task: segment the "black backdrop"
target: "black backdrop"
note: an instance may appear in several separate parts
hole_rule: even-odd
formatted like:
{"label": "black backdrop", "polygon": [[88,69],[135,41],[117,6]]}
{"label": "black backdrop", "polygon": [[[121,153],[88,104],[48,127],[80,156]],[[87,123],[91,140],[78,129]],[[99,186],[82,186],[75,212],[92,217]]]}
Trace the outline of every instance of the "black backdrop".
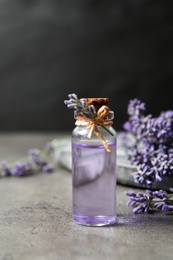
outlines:
{"label": "black backdrop", "polygon": [[122,125],[127,119],[127,106],[130,99],[137,98],[146,103],[147,113],[156,116],[163,110],[173,109],[172,98],[173,66],[173,42],[172,38],[173,28],[172,1],[150,0],[76,0],[0,0],[0,131],[71,131],[74,126],[73,112],[65,107],[64,101],[69,93],[75,93],[80,97],[108,97],[110,107],[115,113],[114,127],[118,130],[122,130]]}

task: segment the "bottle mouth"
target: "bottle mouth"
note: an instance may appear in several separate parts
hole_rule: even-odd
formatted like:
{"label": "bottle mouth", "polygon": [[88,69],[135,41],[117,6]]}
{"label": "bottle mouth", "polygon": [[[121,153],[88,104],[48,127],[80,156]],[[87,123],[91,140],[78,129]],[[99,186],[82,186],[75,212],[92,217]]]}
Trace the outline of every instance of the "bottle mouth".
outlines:
{"label": "bottle mouth", "polygon": [[[105,121],[109,121],[114,119],[114,111],[109,111],[105,118],[104,119]],[[76,113],[76,111],[74,111],[74,119],[77,119],[77,116],[81,114],[80,113]]]}

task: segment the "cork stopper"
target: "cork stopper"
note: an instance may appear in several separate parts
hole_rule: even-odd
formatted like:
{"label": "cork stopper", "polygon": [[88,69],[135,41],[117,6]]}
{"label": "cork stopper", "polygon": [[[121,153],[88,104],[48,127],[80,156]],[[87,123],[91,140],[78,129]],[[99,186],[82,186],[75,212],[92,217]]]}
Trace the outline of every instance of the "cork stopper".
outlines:
{"label": "cork stopper", "polygon": [[102,105],[108,106],[108,98],[83,98],[86,100],[87,106],[93,105],[95,107],[96,111],[98,111],[100,107],[104,106]]}
{"label": "cork stopper", "polygon": [[[91,105],[92,105],[95,107],[96,113],[99,109],[99,107],[100,109],[103,105],[108,106],[108,98],[84,98],[80,98],[80,102],[83,99],[87,100],[86,101],[86,103],[87,107]],[[81,120],[82,121],[86,121],[86,119],[83,115],[79,114],[77,115],[75,115],[75,119]]]}

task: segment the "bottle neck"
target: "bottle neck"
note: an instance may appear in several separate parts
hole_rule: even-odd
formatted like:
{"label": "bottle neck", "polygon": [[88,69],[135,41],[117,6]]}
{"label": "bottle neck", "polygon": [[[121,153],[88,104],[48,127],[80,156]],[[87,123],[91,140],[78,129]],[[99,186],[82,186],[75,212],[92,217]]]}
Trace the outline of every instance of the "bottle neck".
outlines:
{"label": "bottle neck", "polygon": [[92,138],[92,134],[95,133],[98,138],[100,138],[105,147],[108,152],[111,152],[111,148],[109,146],[101,133],[98,129],[97,127],[100,126],[105,129],[108,133],[112,135],[111,131],[107,128],[113,124],[113,122],[112,120],[114,116],[114,112],[107,109],[104,110],[104,107],[102,110],[98,111],[95,118],[87,118],[80,114],[75,114],[75,118],[76,120],[75,124],[78,126],[84,126],[88,128],[89,130],[87,137],[90,139]]}
{"label": "bottle neck", "polygon": [[[90,119],[85,117],[82,115],[78,113],[77,114],[75,110],[74,113],[74,119],[84,121],[94,120],[95,119]],[[114,118],[114,111],[109,111],[107,115],[105,116],[103,120],[104,120],[104,122],[112,121]]]}

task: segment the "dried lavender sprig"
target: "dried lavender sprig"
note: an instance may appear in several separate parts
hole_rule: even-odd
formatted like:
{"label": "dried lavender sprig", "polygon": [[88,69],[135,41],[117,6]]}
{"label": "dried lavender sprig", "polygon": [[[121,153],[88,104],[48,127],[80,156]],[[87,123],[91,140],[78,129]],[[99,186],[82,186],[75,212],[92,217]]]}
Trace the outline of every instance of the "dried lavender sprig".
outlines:
{"label": "dried lavender sprig", "polygon": [[49,144],[49,148],[47,144],[43,150],[33,149],[29,149],[28,152],[28,156],[21,158],[17,161],[10,163],[9,163],[5,161],[1,162],[0,167],[0,175],[1,177],[12,176],[19,176],[17,177],[33,174],[39,171],[48,172],[52,172],[53,170],[53,165],[50,163],[46,161],[46,157],[50,154],[52,148]]}
{"label": "dried lavender sprig", "polygon": [[[166,212],[169,213],[173,214],[173,193],[169,193],[163,190],[155,190],[157,191],[146,190],[146,193],[142,193],[140,192],[136,193],[132,190],[130,190],[125,192],[126,195],[129,196],[129,200],[127,203],[128,206],[132,206],[133,207],[133,211],[135,214],[138,213],[150,213],[156,211]],[[173,192],[173,188],[170,188],[170,191]]]}
{"label": "dried lavender sprig", "polygon": [[[88,119],[94,119],[97,115],[97,113],[94,106],[93,105],[89,105],[87,108],[86,101],[87,100],[83,99],[79,100],[76,94],[74,93],[69,95],[68,94],[69,100],[64,100],[64,104],[66,104],[69,109],[74,108],[75,112],[75,114],[80,114],[87,118]],[[105,130],[111,135],[113,135],[111,131],[107,128],[104,126],[100,126]]]}
{"label": "dried lavender sprig", "polygon": [[64,104],[66,104],[68,108],[74,108],[76,114],[80,114],[87,118],[88,118],[92,119],[96,117],[97,114],[95,109],[93,105],[90,105],[87,109],[86,101],[85,99],[79,100],[76,94],[70,94],[68,95],[69,99],[70,100],[64,100]]}

